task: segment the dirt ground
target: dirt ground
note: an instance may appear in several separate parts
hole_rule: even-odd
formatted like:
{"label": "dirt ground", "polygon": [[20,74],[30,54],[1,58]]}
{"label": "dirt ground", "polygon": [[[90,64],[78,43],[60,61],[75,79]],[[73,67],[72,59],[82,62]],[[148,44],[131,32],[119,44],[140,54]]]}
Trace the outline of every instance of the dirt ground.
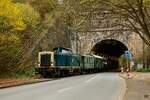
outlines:
{"label": "dirt ground", "polygon": [[126,89],[126,93],[123,100],[150,100],[150,73],[130,73],[130,76],[132,77],[128,78],[125,74],[123,76],[126,80],[126,87],[127,85]]}
{"label": "dirt ground", "polygon": [[40,79],[32,78],[26,78],[22,77],[24,78],[0,78],[0,87],[4,87],[16,85],[25,83],[28,82],[37,81]]}
{"label": "dirt ground", "polygon": [[31,77],[17,77],[19,78],[15,77],[6,77],[0,78],[0,89],[3,88],[11,87],[16,86],[29,84],[42,82],[54,80],[59,79],[57,78],[43,78],[38,75],[37,76]]}

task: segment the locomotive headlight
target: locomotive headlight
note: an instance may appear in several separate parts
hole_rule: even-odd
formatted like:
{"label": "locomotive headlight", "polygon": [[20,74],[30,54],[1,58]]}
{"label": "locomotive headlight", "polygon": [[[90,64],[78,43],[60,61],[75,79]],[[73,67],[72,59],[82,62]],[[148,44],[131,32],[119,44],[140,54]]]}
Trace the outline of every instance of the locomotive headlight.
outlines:
{"label": "locomotive headlight", "polygon": [[38,67],[40,67],[40,63],[38,63]]}
{"label": "locomotive headlight", "polygon": [[51,66],[54,66],[53,62],[51,62]]}

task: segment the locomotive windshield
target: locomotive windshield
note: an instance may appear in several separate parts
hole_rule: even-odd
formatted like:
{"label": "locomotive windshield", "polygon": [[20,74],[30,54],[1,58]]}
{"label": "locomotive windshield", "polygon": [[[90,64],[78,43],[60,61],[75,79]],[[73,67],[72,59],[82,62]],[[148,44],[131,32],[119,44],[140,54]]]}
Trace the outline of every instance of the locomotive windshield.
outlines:
{"label": "locomotive windshield", "polygon": [[42,55],[41,56],[41,60],[40,58],[41,62],[41,66],[51,66],[51,55],[49,54],[44,54]]}

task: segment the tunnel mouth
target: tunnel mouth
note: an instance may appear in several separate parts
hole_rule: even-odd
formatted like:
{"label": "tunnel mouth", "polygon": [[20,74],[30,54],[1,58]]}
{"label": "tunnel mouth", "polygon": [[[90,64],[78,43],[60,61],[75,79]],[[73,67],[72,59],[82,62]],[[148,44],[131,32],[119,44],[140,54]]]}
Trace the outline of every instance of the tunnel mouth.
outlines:
{"label": "tunnel mouth", "polygon": [[124,52],[128,50],[127,46],[123,43],[117,40],[111,39],[105,39],[107,40],[103,40],[95,44],[91,50],[91,53],[97,55],[101,56],[106,58],[108,63],[105,71],[118,71],[119,69],[119,59],[122,54],[124,54]]}

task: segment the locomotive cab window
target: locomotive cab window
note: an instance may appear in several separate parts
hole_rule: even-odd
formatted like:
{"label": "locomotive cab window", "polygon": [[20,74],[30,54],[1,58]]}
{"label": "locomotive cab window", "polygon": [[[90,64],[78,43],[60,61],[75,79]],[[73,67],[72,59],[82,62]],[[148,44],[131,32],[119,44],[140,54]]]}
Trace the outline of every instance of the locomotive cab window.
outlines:
{"label": "locomotive cab window", "polygon": [[40,61],[41,59],[41,66],[50,66],[51,64],[51,55],[49,54],[42,54],[41,57]]}

